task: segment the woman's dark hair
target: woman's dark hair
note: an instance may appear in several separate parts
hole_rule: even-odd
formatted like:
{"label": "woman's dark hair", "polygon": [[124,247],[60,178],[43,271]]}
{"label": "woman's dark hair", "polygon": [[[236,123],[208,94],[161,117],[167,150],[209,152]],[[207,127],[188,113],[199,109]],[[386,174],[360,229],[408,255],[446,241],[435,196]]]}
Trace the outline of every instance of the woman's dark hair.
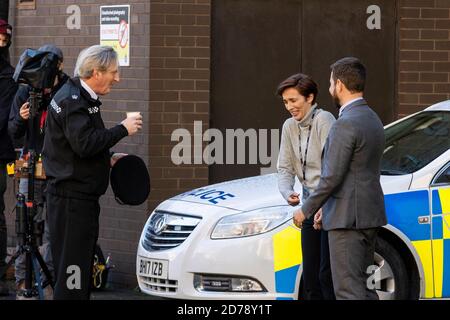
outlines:
{"label": "woman's dark hair", "polygon": [[363,92],[365,87],[366,73],[366,68],[359,59],[352,57],[346,57],[337,61],[333,64],[330,67],[332,74],[333,80],[336,82],[338,78],[345,86],[349,91],[353,93],[358,92]]}
{"label": "woman's dark hair", "polygon": [[313,104],[315,103],[318,93],[318,88],[316,83],[310,76],[300,73],[292,75],[285,80],[280,83],[277,88],[277,95],[281,97],[284,91],[289,88],[296,88],[300,95],[305,96],[303,97],[308,98],[311,93],[314,97],[312,103]]}

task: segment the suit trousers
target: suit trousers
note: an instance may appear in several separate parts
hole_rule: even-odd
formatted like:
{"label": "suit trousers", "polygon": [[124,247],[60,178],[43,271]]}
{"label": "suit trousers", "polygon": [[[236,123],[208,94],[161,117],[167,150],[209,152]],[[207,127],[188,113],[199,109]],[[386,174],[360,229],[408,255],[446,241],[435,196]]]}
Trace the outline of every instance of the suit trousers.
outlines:
{"label": "suit trousers", "polygon": [[78,199],[60,196],[47,192],[47,208],[48,222],[50,229],[50,242],[56,278],[56,283],[54,291],[54,300],[87,300],[90,298],[93,258],[99,230],[99,219],[100,207],[97,200]]}
{"label": "suit trousers", "polygon": [[313,227],[313,216],[303,222],[301,236],[303,263],[302,262],[303,268],[302,274],[303,282],[303,298],[306,300],[335,300],[330,264],[330,257],[327,231],[321,230],[315,230]]}
{"label": "suit trousers", "polygon": [[368,267],[374,264],[374,256],[375,246],[378,228],[356,230],[350,229],[338,229],[328,231],[330,254],[330,259],[334,289],[337,300],[378,300],[378,296],[375,290],[369,288],[368,284],[368,279],[371,274],[367,273]]}

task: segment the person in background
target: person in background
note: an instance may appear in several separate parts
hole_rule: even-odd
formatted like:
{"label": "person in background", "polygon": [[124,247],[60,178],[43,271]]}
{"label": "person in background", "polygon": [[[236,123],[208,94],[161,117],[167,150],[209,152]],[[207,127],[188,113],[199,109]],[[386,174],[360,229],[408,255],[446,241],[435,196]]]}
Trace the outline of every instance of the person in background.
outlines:
{"label": "person in background", "polygon": [[8,133],[8,122],[12,101],[17,90],[17,85],[13,79],[14,69],[9,62],[9,53],[8,49],[11,43],[12,27],[5,21],[0,18],[0,295],[8,295],[9,291],[4,279],[7,265],[5,260],[7,256],[7,230],[4,210],[5,206],[4,196],[7,188],[7,176],[6,167],[7,163],[14,161],[16,157],[12,142]]}

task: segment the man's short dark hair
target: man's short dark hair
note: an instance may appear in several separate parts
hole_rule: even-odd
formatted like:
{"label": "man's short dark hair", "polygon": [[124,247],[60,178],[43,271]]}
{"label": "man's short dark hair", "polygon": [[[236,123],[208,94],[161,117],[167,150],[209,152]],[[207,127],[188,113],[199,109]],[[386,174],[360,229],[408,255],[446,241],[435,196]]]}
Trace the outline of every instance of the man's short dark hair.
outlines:
{"label": "man's short dark hair", "polygon": [[300,73],[292,75],[278,85],[277,90],[277,95],[281,97],[284,91],[289,88],[296,88],[300,95],[305,96],[303,97],[308,98],[311,93],[314,97],[312,103],[313,104],[315,103],[318,93],[318,87],[316,83],[310,76]]}
{"label": "man's short dark hair", "polygon": [[366,73],[366,68],[359,59],[352,57],[346,57],[337,61],[330,66],[333,78],[335,82],[339,79],[346,87],[349,91],[353,93],[358,92],[363,92],[365,87]]}

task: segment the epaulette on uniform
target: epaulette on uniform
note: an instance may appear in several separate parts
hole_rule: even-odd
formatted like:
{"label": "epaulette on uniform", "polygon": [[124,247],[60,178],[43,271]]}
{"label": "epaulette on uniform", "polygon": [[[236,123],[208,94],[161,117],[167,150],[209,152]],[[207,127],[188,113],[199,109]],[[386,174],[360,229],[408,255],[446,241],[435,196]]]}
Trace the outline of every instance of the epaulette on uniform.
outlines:
{"label": "epaulette on uniform", "polygon": [[72,86],[71,89],[70,96],[72,100],[80,100],[81,93],[79,88],[74,86]]}

